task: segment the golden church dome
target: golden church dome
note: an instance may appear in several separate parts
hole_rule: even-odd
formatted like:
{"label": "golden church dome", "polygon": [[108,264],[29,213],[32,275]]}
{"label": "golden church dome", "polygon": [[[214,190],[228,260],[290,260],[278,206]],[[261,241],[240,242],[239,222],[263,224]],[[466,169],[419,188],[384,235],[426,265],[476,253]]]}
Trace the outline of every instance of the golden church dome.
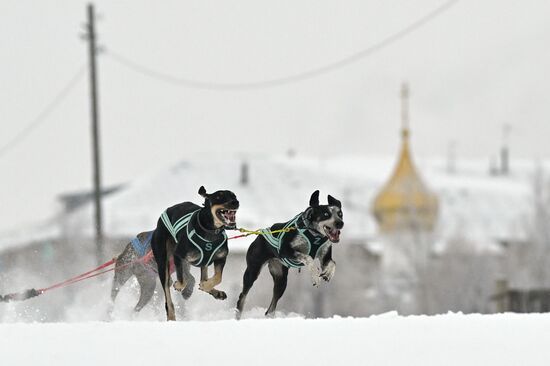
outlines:
{"label": "golden church dome", "polygon": [[438,206],[437,196],[429,190],[422,180],[412,160],[409,143],[408,114],[407,104],[408,94],[408,89],[405,83],[402,88],[402,144],[399,158],[392,176],[375,198],[372,209],[374,215],[379,225],[380,231],[385,233],[403,230],[415,229],[429,231],[433,229],[437,218]]}

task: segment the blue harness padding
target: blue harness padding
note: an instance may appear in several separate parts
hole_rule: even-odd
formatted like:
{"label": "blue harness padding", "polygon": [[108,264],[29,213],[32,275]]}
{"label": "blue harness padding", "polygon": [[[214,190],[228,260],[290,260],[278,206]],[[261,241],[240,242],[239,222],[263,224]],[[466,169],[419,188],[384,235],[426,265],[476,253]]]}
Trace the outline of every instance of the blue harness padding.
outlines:
{"label": "blue harness padding", "polygon": [[[306,254],[310,256],[314,259],[319,251],[328,241],[327,237],[313,235],[310,230],[306,226],[303,214],[305,213],[301,213],[283,225],[282,229],[287,229],[292,227],[296,227],[296,233],[302,237],[306,242],[308,246],[308,250]],[[287,232],[282,232],[274,234],[270,231],[276,228],[271,226],[271,228],[261,229],[260,231],[266,240],[270,245],[274,253],[285,266],[291,268],[298,268],[304,266],[304,264],[288,257],[281,255],[280,251],[284,236]]]}
{"label": "blue harness padding", "polygon": [[178,253],[179,251],[180,244],[178,240],[178,234],[185,228],[185,238],[199,251],[200,255],[199,259],[195,262],[190,264],[197,266],[209,266],[213,260],[215,253],[219,251],[222,247],[227,246],[227,236],[225,231],[221,231],[220,235],[216,235],[216,239],[212,240],[207,239],[197,233],[193,227],[192,223],[198,222],[198,214],[201,209],[198,209],[185,215],[179,219],[172,225],[170,220],[166,211],[162,213],[161,218],[165,226],[172,236],[176,243],[176,247],[175,252]]}
{"label": "blue harness padding", "polygon": [[151,248],[151,241],[153,233],[153,231],[143,233],[145,234],[142,241],[137,235],[134,239],[132,239],[131,243],[134,249],[140,258],[144,256]]}

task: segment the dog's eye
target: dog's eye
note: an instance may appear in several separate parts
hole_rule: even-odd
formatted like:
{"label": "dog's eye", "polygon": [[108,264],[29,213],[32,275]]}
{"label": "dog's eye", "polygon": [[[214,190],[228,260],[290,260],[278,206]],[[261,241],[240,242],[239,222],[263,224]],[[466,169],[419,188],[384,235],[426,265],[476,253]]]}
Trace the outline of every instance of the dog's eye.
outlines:
{"label": "dog's eye", "polygon": [[325,212],[324,215],[324,217],[328,217],[331,215],[327,212]]}
{"label": "dog's eye", "polygon": [[342,212],[338,212],[338,216],[341,217],[343,216]]}

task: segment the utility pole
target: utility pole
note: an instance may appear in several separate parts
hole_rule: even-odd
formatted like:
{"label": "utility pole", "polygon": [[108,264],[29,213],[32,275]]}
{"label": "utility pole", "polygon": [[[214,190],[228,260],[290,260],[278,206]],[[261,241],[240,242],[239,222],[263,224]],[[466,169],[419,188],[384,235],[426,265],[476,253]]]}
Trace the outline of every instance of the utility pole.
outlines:
{"label": "utility pole", "polygon": [[446,169],[448,174],[454,174],[456,171],[456,142],[455,140],[451,140],[448,144],[447,155],[447,169]]}
{"label": "utility pole", "polygon": [[88,20],[87,27],[87,38],[89,49],[89,64],[90,86],[91,118],[93,169],[94,202],[95,214],[95,225],[96,253],[98,264],[102,263],[104,256],[104,242],[102,222],[101,189],[101,176],[100,155],[99,132],[98,90],[97,89],[97,67],[96,60],[97,52],[95,32],[95,20],[94,7],[91,3],[87,5],[87,16]]}
{"label": "utility pole", "polygon": [[502,127],[503,134],[502,136],[501,159],[501,164],[500,173],[503,175],[507,175],[509,172],[509,149],[508,144],[509,136],[511,128],[510,124],[509,124],[504,123]]}

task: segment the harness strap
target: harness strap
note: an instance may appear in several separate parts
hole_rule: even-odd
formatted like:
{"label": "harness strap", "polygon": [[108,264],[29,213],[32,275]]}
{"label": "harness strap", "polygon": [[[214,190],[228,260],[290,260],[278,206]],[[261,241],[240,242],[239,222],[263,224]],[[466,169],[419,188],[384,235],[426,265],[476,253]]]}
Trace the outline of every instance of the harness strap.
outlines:
{"label": "harness strap", "polygon": [[[284,229],[277,230],[263,229],[259,230],[260,232],[268,242],[272,246],[279,252],[281,244],[283,238],[285,233],[289,232],[291,227],[294,227],[299,231],[301,230],[295,227],[296,222],[301,214],[300,214],[285,224]],[[280,235],[276,238],[273,234],[280,231]]]}
{"label": "harness strap", "polygon": [[166,228],[170,232],[177,245],[178,243],[177,235],[182,228],[186,226],[189,222],[193,214],[201,209],[198,209],[181,217],[174,225],[172,225],[169,217],[166,211],[161,214],[161,218]]}
{"label": "harness strap", "polygon": [[[268,243],[279,253],[281,248],[281,245],[284,235],[291,230],[298,230],[298,234],[303,236],[306,240],[309,246],[308,250],[308,254],[311,248],[311,243],[309,243],[309,239],[303,234],[304,230],[296,226],[299,219],[302,214],[298,214],[298,215],[288,222],[285,225],[280,231],[280,235],[276,237],[272,234],[277,231],[272,231],[269,229],[264,229],[260,230],[262,234]],[[302,266],[302,264],[291,260],[287,258],[283,258],[279,257],[281,261],[286,267],[293,268],[298,268]]]}
{"label": "harness strap", "polygon": [[[300,235],[304,239],[308,246],[307,251],[308,255],[312,255],[312,249],[315,245],[315,250],[314,257],[328,242],[328,240],[319,245],[315,239],[312,241],[307,234],[308,228],[300,227],[298,223],[300,219],[304,220],[302,212],[285,224],[284,228],[279,230],[261,229],[260,232],[266,240],[276,251],[279,255],[284,235],[284,234],[292,230],[297,230],[297,235]],[[293,268],[299,268],[303,266],[302,263],[288,258],[280,257],[278,258],[286,267]],[[282,233],[277,237],[272,234],[278,232]]]}

